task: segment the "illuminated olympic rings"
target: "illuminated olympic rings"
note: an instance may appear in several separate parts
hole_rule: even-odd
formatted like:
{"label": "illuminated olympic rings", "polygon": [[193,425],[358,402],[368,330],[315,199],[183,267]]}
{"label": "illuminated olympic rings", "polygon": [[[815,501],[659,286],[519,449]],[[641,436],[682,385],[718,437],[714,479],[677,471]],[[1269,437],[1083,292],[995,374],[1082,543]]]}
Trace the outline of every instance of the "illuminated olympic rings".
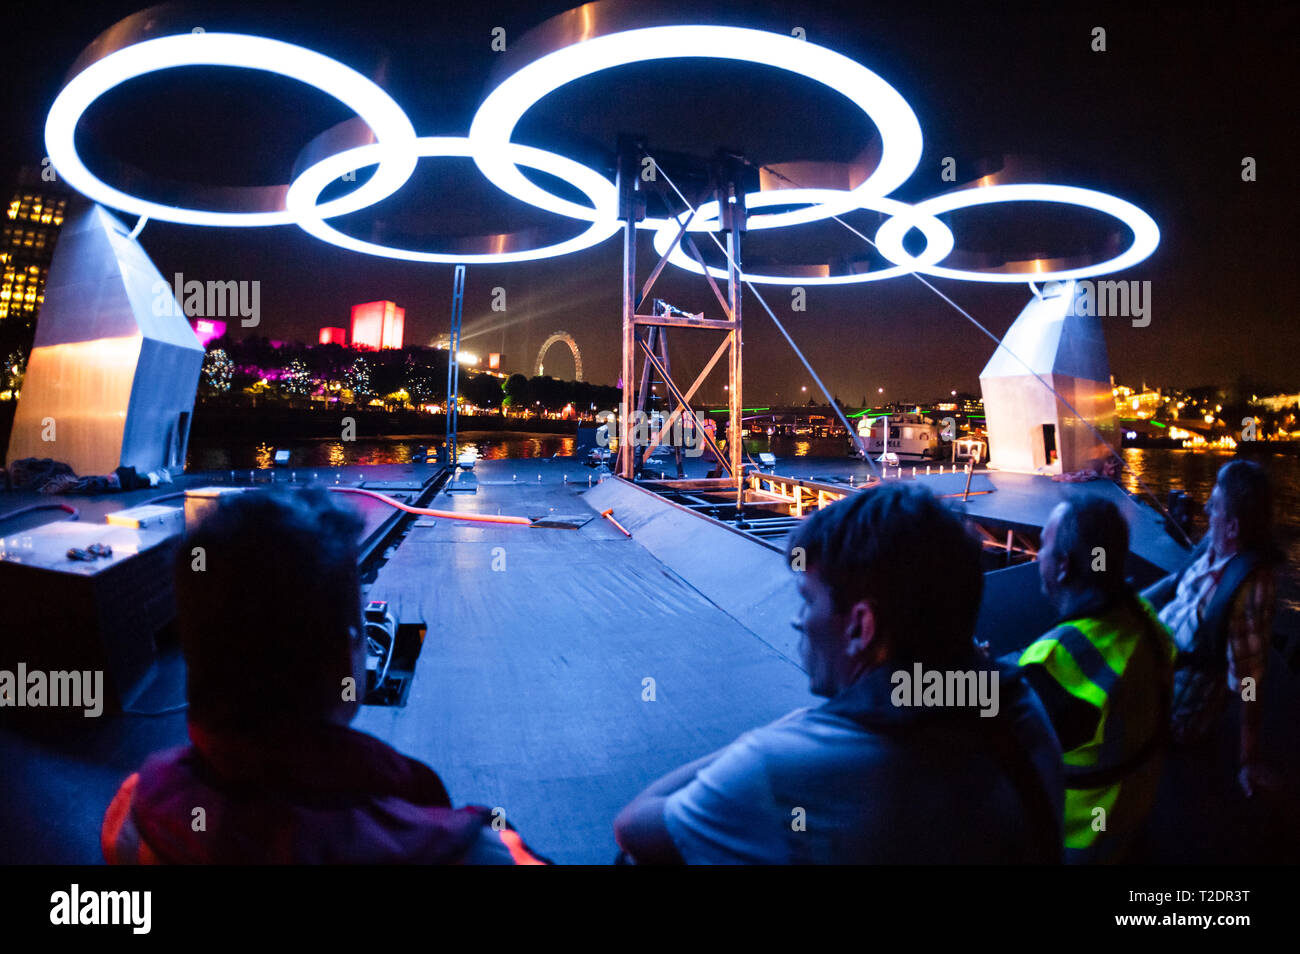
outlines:
{"label": "illuminated olympic rings", "polygon": [[[46,118],[45,139],[51,161],[70,186],[96,202],[144,217],[201,226],[262,226],[296,224],[323,241],[361,253],[420,262],[505,263],[553,257],[591,247],[619,230],[616,187],[605,176],[564,156],[510,141],[518,122],[540,99],[572,81],[618,66],[659,59],[709,58],[759,63],[804,75],[843,94],[869,117],[883,138],[880,163],[853,189],[782,189],[746,195],[748,208],[795,207],[747,218],[747,228],[757,230],[804,224],[863,208],[889,214],[873,241],[892,268],[835,276],[826,265],[803,277],[745,274],[746,280],[767,284],[847,284],[880,280],[914,272],[969,281],[998,282],[1081,278],[1130,268],[1150,255],[1159,243],[1159,229],[1149,215],[1127,201],[1096,191],[1057,185],[996,185],[953,192],[910,205],[885,197],[909,178],[921,157],[921,130],[908,103],[875,73],[831,50],[786,35],[733,27],[689,25],[623,30],[561,47],[525,65],[494,88],[475,115],[467,137],[418,137],[407,115],[383,90],[355,70],[313,51],[269,38],[233,33],[186,33],[132,42],[94,60],[63,87]],[[311,163],[291,184],[231,190],[191,190],[199,198],[218,191],[242,210],[233,212],[169,205],[126,194],[100,180],[84,166],[74,145],[77,123],[94,102],[121,83],[159,70],[198,65],[258,69],[289,77],[321,90],[354,110],[374,141],[362,146],[329,139],[335,151]],[[588,225],[578,236],[525,248],[526,235],[488,235],[457,243],[471,251],[422,252],[379,245],[349,236],[325,223],[328,218],[362,210],[399,191],[423,157],[470,157],[492,184],[525,203]],[[1130,248],[1105,262],[1053,271],[963,270],[941,267],[955,245],[951,230],[935,216],[976,205],[1010,201],[1059,202],[1111,214],[1134,232]],[[523,176],[522,165],[566,182],[587,197],[589,206],[555,195]],[[317,205],[329,183],[370,164],[378,168],[361,187]],[[680,227],[677,219],[647,219],[638,226],[655,230],[654,245],[663,255]],[[689,231],[717,231],[717,201],[702,204]],[[915,227],[927,238],[925,250],[914,256],[903,247],[904,236]],[[700,274],[702,268],[678,247],[669,258],[675,265]]]}
{"label": "illuminated olympic rings", "polygon": [[[757,284],[796,285],[831,285],[852,284],[889,279],[917,270],[919,265],[928,265],[941,261],[953,250],[954,238],[949,228],[932,215],[919,214],[917,206],[886,198],[859,199],[857,207],[891,215],[885,224],[896,224],[903,235],[915,227],[926,237],[926,249],[911,263],[873,271],[840,275],[829,274],[829,266],[820,267],[828,274],[811,274],[799,276],[770,276],[742,271],[744,278]],[[834,200],[838,190],[814,189],[791,189],[758,193],[748,196],[746,201],[757,205],[814,204]],[[661,255],[668,251],[681,225],[670,220],[655,233],[654,248]],[[700,264],[683,250],[680,242],[669,257],[670,263],[697,274],[704,274]],[[716,200],[700,205],[695,218],[709,221],[716,219],[719,204]],[[727,270],[710,266],[708,272],[716,278],[727,278]]]}

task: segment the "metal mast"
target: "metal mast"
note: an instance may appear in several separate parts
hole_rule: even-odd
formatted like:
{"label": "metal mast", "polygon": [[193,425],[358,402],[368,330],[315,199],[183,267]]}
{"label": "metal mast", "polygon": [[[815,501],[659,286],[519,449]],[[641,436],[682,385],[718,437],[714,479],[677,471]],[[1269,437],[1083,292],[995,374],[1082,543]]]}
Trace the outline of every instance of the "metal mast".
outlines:
{"label": "metal mast", "polygon": [[454,467],[458,459],[457,444],[459,382],[459,360],[461,325],[462,321],[466,265],[455,265],[449,346],[446,413],[446,446],[448,455],[447,463]]}

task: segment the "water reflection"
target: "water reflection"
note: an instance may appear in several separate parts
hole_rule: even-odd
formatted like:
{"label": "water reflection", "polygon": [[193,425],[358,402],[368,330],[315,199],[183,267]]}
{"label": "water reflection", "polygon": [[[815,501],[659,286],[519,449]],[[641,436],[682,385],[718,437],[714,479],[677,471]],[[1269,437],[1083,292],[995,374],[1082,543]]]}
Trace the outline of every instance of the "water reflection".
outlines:
{"label": "water reflection", "polygon": [[1202,503],[1208,500],[1219,468],[1234,457],[1231,451],[1167,449],[1155,450],[1128,448],[1122,451],[1126,467],[1120,482],[1129,493],[1142,494],[1142,482],[1159,496],[1163,504],[1170,488],[1183,490]]}
{"label": "water reflection", "polygon": [[[409,463],[426,452],[439,452],[445,443],[441,438],[422,439],[365,439],[353,441],[325,440],[288,442],[277,447],[264,443],[192,443],[187,458],[187,471],[268,468],[273,467],[275,450],[290,450],[289,467],[300,468],[314,467],[331,468],[368,465]],[[573,455],[577,439],[571,435],[535,435],[471,432],[460,436],[457,452],[475,451],[480,459],[538,458]]]}
{"label": "water reflection", "polygon": [[[1126,467],[1121,484],[1131,493],[1138,494],[1142,492],[1139,479],[1164,503],[1171,489],[1183,490],[1202,505],[1208,501],[1219,469],[1235,457],[1231,451],[1164,449],[1154,450],[1129,448],[1122,451]],[[1253,455],[1249,458],[1260,464],[1271,476],[1275,494],[1275,511],[1280,527],[1286,530],[1300,532],[1300,460],[1292,455]]]}
{"label": "water reflection", "polygon": [[[1138,478],[1165,504],[1170,489],[1183,490],[1203,507],[1193,518],[1193,538],[1198,540],[1208,527],[1203,509],[1213,489],[1218,469],[1234,458],[1233,452],[1224,450],[1143,449],[1129,448],[1123,451],[1126,469],[1121,481],[1126,490],[1136,494],[1141,492]],[[1272,479],[1277,536],[1287,556],[1287,564],[1279,581],[1278,604],[1280,628],[1291,629],[1300,610],[1300,460],[1293,455],[1272,454],[1250,456],[1267,471]]]}
{"label": "water reflection", "polygon": [[845,457],[848,450],[848,441],[838,437],[816,437],[775,435],[749,438],[744,441],[745,451],[751,455],[769,451],[779,457]]}

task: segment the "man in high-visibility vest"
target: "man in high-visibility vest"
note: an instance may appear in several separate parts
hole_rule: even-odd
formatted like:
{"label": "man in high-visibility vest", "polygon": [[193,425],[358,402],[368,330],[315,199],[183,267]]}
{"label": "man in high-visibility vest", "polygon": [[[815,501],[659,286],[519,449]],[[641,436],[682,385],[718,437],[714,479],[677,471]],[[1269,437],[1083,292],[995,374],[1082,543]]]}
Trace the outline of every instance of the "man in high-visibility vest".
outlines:
{"label": "man in high-visibility vest", "polygon": [[1057,505],[1043,531],[1038,560],[1043,589],[1059,614],[1057,625],[1022,652],[1018,662],[1046,708],[1060,740],[1065,766],[1065,855],[1067,863],[1115,862],[1124,860],[1151,809],[1158,785],[1167,735],[1175,646],[1151,607],[1134,593],[1124,578],[1129,536],[1127,524],[1115,504],[1104,497],[1087,495]]}

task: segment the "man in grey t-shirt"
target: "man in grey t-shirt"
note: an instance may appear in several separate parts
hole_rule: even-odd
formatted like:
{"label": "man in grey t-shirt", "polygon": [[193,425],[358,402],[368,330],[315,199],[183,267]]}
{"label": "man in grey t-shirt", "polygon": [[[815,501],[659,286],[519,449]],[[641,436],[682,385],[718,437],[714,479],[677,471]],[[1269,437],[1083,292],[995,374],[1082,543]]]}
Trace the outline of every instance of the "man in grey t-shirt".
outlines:
{"label": "man in grey t-shirt", "polygon": [[977,651],[971,640],[982,591],[979,548],[958,517],[922,486],[891,483],[863,491],[810,516],[792,535],[787,556],[800,577],[800,651],[812,693],[830,698],[822,707],[798,710],[653,783],[622,811],[614,824],[620,847],[641,863],[1003,863],[1060,861],[1062,839],[1063,789],[1060,746],[1038,699],[1011,669],[997,666]]}

